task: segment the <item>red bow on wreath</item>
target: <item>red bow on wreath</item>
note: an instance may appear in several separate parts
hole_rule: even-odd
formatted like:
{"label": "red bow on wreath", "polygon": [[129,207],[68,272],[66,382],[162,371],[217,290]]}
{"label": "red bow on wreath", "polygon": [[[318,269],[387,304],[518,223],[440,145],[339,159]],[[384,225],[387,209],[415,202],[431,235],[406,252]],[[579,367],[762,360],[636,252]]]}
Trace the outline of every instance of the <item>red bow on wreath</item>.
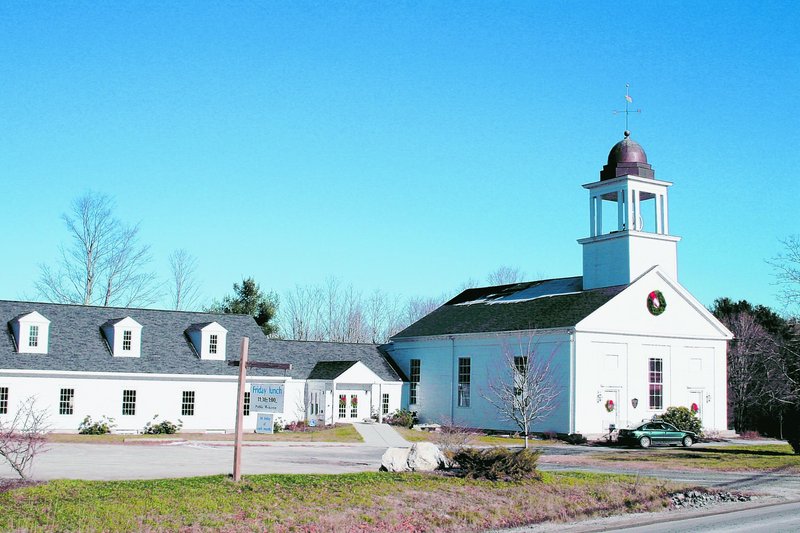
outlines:
{"label": "red bow on wreath", "polygon": [[614,401],[610,399],[605,403],[605,407],[608,412],[613,412],[615,407]]}
{"label": "red bow on wreath", "polygon": [[692,413],[697,414],[695,413],[699,412],[699,407],[697,403],[692,403],[690,408],[692,412]]}

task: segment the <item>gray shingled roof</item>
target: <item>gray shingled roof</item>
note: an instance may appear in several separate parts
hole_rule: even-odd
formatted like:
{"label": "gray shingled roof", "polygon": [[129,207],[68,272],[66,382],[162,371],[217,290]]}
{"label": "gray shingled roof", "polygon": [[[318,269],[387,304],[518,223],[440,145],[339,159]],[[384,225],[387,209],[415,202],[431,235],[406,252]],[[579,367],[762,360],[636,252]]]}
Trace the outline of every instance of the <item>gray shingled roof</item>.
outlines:
{"label": "gray shingled roof", "polygon": [[[252,317],[244,315],[102,307],[0,300],[0,324],[5,326],[0,333],[0,368],[4,369],[163,374],[236,375],[239,368],[227,365],[227,360],[238,360],[241,339],[246,335],[250,339],[249,360],[292,364],[293,368],[286,375],[305,380],[317,362],[334,360],[361,361],[384,380],[399,380],[398,376],[376,345],[271,340],[266,338]],[[16,352],[10,320],[35,310],[50,320],[49,345],[48,354],[22,354]],[[141,358],[113,357],[101,332],[103,323],[129,316],[142,325]],[[199,360],[185,332],[193,325],[208,323],[215,321],[228,330],[225,361]],[[248,375],[275,375],[284,371],[252,368],[248,370]]]}
{"label": "gray shingled roof", "polygon": [[308,379],[333,380],[337,378],[357,363],[354,361],[324,361],[317,363],[309,374]]}
{"label": "gray shingled roof", "polygon": [[393,339],[438,335],[556,328],[573,326],[621,292],[627,285],[582,291],[582,277],[573,277],[470,289],[466,290],[434,311],[395,335]]}

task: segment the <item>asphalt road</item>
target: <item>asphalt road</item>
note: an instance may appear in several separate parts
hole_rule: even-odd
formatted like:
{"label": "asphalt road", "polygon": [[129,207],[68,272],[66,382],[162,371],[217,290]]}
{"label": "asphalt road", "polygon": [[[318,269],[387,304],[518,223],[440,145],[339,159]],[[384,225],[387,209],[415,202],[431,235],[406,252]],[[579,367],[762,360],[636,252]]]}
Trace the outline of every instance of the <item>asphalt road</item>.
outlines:
{"label": "asphalt road", "polygon": [[[48,445],[48,451],[37,456],[33,463],[31,477],[38,480],[67,479],[112,480],[169,478],[225,474],[232,473],[233,449],[230,443],[219,445],[206,442],[190,441],[173,444],[153,444],[120,445],[55,443]],[[381,457],[386,448],[355,444],[287,444],[247,445],[243,446],[242,467],[243,474],[288,473],[340,473],[378,470]],[[16,477],[7,465],[0,465],[0,477]]]}
{"label": "asphalt road", "polygon": [[672,521],[664,523],[642,525],[621,529],[627,533],[684,533],[688,531],[719,532],[775,533],[780,532],[793,532],[800,531],[800,502],[793,502],[777,505],[736,511],[731,509],[724,513]]}

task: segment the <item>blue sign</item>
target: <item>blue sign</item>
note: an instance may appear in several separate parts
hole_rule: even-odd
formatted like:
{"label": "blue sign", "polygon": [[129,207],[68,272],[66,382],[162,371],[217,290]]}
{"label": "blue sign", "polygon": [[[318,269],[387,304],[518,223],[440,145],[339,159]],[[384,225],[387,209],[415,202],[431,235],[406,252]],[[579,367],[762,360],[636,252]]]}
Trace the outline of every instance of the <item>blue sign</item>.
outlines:
{"label": "blue sign", "polygon": [[273,434],[274,425],[273,414],[265,413],[258,413],[257,418],[256,433],[269,434]]}
{"label": "blue sign", "polygon": [[250,411],[258,413],[284,413],[284,398],[285,388],[284,384],[251,384]]}

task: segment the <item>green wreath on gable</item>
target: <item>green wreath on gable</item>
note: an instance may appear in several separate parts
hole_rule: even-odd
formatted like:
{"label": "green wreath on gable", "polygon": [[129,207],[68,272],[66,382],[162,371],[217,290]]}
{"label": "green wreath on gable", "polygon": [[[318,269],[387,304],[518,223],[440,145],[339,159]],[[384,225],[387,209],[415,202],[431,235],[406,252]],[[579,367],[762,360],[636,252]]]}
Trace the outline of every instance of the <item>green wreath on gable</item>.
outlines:
{"label": "green wreath on gable", "polygon": [[666,307],[666,301],[661,291],[655,290],[649,293],[647,300],[647,306],[648,310],[653,316],[657,316],[661,314],[665,311]]}

